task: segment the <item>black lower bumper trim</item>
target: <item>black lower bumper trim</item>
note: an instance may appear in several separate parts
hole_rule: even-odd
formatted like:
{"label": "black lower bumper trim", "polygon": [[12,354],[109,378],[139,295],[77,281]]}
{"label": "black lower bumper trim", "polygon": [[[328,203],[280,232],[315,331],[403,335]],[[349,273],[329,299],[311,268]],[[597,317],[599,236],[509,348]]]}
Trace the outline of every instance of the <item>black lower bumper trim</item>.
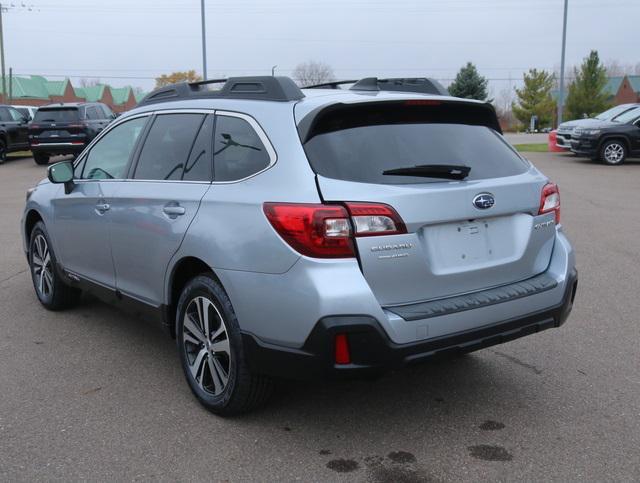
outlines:
{"label": "black lower bumper trim", "polygon": [[[408,344],[397,344],[390,340],[376,319],[369,316],[338,316],[322,318],[316,325],[301,349],[293,349],[266,343],[249,333],[243,333],[245,355],[251,371],[273,376],[297,379],[351,377],[363,376],[433,358],[468,352],[499,344],[563,324],[571,311],[577,286],[577,271],[569,277],[562,303],[547,310],[449,335]],[[334,361],[334,340],[337,333],[347,333],[351,358],[351,364],[337,365]]]}

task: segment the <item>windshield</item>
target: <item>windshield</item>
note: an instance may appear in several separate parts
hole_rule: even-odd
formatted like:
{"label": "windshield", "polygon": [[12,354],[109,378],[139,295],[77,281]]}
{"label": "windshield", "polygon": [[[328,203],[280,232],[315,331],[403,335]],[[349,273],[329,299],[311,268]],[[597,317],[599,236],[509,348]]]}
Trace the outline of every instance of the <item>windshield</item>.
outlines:
{"label": "windshield", "polygon": [[515,153],[499,134],[486,126],[426,122],[359,126],[316,135],[304,145],[305,150],[315,172],[329,178],[351,181],[381,184],[399,184],[441,182],[436,176],[430,177],[426,172],[413,175],[389,175],[389,170],[399,170],[401,174],[412,170],[400,169],[422,166],[422,170],[434,168],[423,165],[451,165],[470,168],[466,181],[511,176],[524,173],[528,168],[528,163]]}
{"label": "windshield", "polygon": [[34,122],[73,122],[79,119],[78,108],[68,108],[46,109],[39,108],[34,117]]}
{"label": "windshield", "polygon": [[640,107],[636,107],[614,118],[612,121],[622,123],[627,123],[632,121],[639,117],[640,117]]}
{"label": "windshield", "polygon": [[618,105],[620,106],[615,106],[595,116],[594,118],[600,120],[610,120],[623,113],[635,108],[638,106],[622,105]]}

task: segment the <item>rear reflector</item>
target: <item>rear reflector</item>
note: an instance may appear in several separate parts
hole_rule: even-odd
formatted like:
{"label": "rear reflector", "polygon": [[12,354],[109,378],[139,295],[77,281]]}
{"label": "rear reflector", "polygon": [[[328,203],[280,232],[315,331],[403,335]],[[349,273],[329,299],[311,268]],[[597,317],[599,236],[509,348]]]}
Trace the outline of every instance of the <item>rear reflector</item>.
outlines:
{"label": "rear reflector", "polygon": [[555,216],[555,223],[560,224],[560,196],[558,186],[554,183],[549,183],[544,186],[542,190],[539,211],[539,215],[553,212]]}
{"label": "rear reflector", "polygon": [[340,334],[336,334],[335,339],[335,363],[342,365],[350,364],[351,363],[349,347],[348,341],[347,334],[342,333]]}
{"label": "rear reflector", "polygon": [[346,258],[355,257],[354,237],[393,235],[407,233],[406,226],[396,211],[386,204],[348,202],[343,205],[279,203],[264,203],[263,208],[265,215],[278,234],[294,249],[304,255],[316,258]]}

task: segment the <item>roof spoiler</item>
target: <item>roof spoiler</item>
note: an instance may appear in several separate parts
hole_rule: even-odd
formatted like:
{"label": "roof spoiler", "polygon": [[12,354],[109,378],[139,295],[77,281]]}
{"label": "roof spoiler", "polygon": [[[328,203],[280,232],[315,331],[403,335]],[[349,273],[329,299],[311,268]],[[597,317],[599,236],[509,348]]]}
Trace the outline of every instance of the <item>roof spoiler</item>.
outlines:
{"label": "roof spoiler", "polygon": [[410,92],[437,95],[449,95],[447,89],[435,79],[427,78],[384,78],[371,77],[358,80],[345,80],[323,83],[305,87],[307,89],[325,88],[338,89],[340,85],[349,84],[353,84],[349,89],[356,91],[387,91]]}

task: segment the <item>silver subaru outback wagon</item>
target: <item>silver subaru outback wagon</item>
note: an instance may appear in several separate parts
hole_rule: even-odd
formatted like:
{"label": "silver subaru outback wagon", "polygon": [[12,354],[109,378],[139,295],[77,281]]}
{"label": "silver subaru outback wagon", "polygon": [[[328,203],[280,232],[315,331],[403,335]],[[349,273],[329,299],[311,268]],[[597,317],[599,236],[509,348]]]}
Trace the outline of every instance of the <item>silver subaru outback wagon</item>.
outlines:
{"label": "silver subaru outback wagon", "polygon": [[350,84],[335,83],[300,89],[287,77],[256,77],[173,85],[156,90],[106,129],[74,160],[50,165],[47,178],[28,192],[21,229],[36,294],[46,309],[57,310],[71,306],[82,290],[140,313],[158,317],[175,339],[186,378],[195,396],[208,409],[222,416],[250,410],[269,398],[276,378],[315,378],[368,375],[442,355],[468,352],[562,325],[571,311],[577,284],[574,253],[560,225],[559,188],[504,141],[494,109],[487,103],[449,97],[437,83],[428,79],[364,79]]}

